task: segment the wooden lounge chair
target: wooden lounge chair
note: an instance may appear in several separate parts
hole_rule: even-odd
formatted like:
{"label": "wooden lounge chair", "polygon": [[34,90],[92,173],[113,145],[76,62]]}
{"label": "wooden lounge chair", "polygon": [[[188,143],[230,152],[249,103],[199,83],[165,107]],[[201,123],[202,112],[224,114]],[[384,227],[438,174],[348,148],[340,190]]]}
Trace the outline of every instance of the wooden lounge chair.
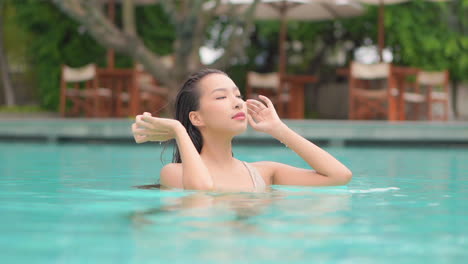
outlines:
{"label": "wooden lounge chair", "polygon": [[397,102],[396,98],[399,94],[394,77],[392,73],[392,65],[387,63],[369,64],[364,64],[352,62],[350,70],[349,81],[349,119],[353,120],[360,119],[380,119],[397,120]]}
{"label": "wooden lounge chair", "polygon": [[[405,111],[406,104],[413,104],[414,106],[413,113],[415,117],[414,119],[419,119],[420,106],[426,104],[425,111],[424,111],[428,120],[440,119],[445,121],[448,120],[449,110],[449,100],[450,96],[449,89],[449,73],[446,69],[445,71],[430,72],[426,71],[418,71],[416,75],[416,81],[413,85],[405,86],[403,97],[402,111]],[[433,112],[434,105],[438,105],[436,104],[442,105],[441,115],[434,115]],[[410,113],[406,113],[408,117]]]}
{"label": "wooden lounge chair", "polygon": [[111,97],[111,90],[104,88],[99,88],[99,82],[98,84],[96,65],[92,64],[87,65],[79,68],[73,68],[63,64],[61,68],[60,101],[59,109],[62,117],[69,116],[79,116],[83,114],[88,117],[93,117],[106,116],[108,113],[108,107],[105,107],[109,104]]}
{"label": "wooden lounge chair", "polygon": [[134,68],[126,69],[99,69],[98,71],[99,79],[101,86],[111,88],[113,95],[113,116],[118,117],[127,117],[136,115],[145,112],[149,112],[156,116],[159,115],[166,105],[168,92],[166,88],[159,86],[151,75],[145,71],[141,66],[136,65]]}
{"label": "wooden lounge chair", "polygon": [[139,91],[136,82],[136,71],[132,68],[100,68],[98,71],[99,80],[101,85],[108,88],[112,91],[112,117],[128,117],[136,115],[141,112],[139,110],[140,104],[140,97],[134,95],[139,95]]}

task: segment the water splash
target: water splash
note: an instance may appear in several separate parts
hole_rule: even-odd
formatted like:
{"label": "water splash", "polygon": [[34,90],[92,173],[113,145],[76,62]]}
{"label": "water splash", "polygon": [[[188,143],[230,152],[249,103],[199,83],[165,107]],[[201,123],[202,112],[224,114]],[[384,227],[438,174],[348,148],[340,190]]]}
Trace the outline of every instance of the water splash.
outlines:
{"label": "water splash", "polygon": [[400,188],[396,187],[389,187],[385,188],[373,188],[366,190],[349,190],[350,193],[366,193],[383,192],[395,190],[400,190]]}

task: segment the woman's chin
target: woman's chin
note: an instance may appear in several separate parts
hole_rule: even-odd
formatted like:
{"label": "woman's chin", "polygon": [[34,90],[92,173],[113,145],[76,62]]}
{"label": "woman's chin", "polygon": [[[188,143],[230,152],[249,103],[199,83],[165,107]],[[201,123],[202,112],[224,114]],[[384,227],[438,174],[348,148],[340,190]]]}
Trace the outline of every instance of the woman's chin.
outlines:
{"label": "woman's chin", "polygon": [[213,129],[219,133],[228,135],[232,136],[236,136],[245,132],[246,131],[248,126],[247,121],[243,122],[237,122],[233,124],[231,123],[224,123],[224,126],[220,127],[218,124],[216,128],[213,127]]}
{"label": "woman's chin", "polygon": [[247,122],[246,122],[242,124],[238,124],[237,126],[231,128],[230,131],[234,136],[236,136],[243,133],[247,130]]}

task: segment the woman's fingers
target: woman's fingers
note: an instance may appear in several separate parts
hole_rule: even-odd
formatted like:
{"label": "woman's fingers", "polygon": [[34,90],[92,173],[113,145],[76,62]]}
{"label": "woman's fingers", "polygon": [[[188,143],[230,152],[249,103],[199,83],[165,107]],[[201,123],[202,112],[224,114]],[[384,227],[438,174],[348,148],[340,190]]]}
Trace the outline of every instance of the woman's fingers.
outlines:
{"label": "woman's fingers", "polygon": [[141,115],[138,115],[136,118],[135,124],[136,123],[138,127],[143,128],[152,129],[154,127],[151,123],[144,120],[143,117],[145,116]]}
{"label": "woman's fingers", "polygon": [[259,115],[260,117],[263,110],[267,109],[263,104],[259,102],[257,103],[252,102],[248,104],[247,105],[247,109],[253,112],[251,113],[256,120],[258,117]]}
{"label": "woman's fingers", "polygon": [[259,97],[268,107],[269,108],[274,108],[274,106],[270,99],[268,97],[261,95],[259,95]]}
{"label": "woman's fingers", "polygon": [[248,103],[254,104],[259,107],[262,108],[274,108],[274,106],[270,99],[268,97],[261,95],[259,95],[259,98],[261,101],[253,99],[248,99],[247,102]]}
{"label": "woman's fingers", "polygon": [[262,109],[259,107],[253,104],[248,104],[247,107],[247,109],[249,109],[256,112],[260,112]]}
{"label": "woman's fingers", "polygon": [[148,137],[144,136],[138,135],[134,135],[135,142],[138,143],[143,143],[149,140],[146,138]]}
{"label": "woman's fingers", "polygon": [[253,116],[257,117],[258,115],[258,113],[256,111],[249,108],[247,108],[247,113]]}
{"label": "woman's fingers", "polygon": [[263,117],[256,112],[250,109],[248,109],[248,115],[249,115],[255,120],[253,121],[259,122],[264,120]]}
{"label": "woman's fingers", "polygon": [[138,129],[137,125],[138,124],[134,123],[131,125],[132,131],[133,132]]}
{"label": "woman's fingers", "polygon": [[257,129],[257,124],[254,120],[252,116],[249,114],[248,113],[247,117],[249,124],[255,129]]}
{"label": "woman's fingers", "polygon": [[150,113],[146,112],[141,115],[136,115],[136,121],[131,125],[133,135],[137,143],[141,143],[149,141],[166,141],[174,138],[174,128],[176,125],[176,120],[154,117]]}
{"label": "woman's fingers", "polygon": [[142,135],[141,135],[137,132],[139,131],[138,127],[136,123],[133,123],[131,127],[132,129],[133,135],[136,143],[141,143],[145,142],[146,138],[146,136]]}
{"label": "woman's fingers", "polygon": [[170,134],[166,132],[150,132],[145,135],[152,136],[157,136],[166,137]]}
{"label": "woman's fingers", "polygon": [[142,120],[149,123],[158,123],[159,120],[157,119],[159,118],[153,117],[150,115],[142,115],[141,117],[141,121]]}
{"label": "woman's fingers", "polygon": [[248,109],[247,107],[247,110],[248,114],[249,114],[256,118],[259,114],[258,115],[258,111],[253,109],[249,107]]}
{"label": "woman's fingers", "polygon": [[169,128],[173,126],[173,123],[175,120],[164,118],[153,117],[148,115],[145,115],[141,116],[141,121],[146,122],[150,124],[154,127],[160,127]]}
{"label": "woman's fingers", "polygon": [[247,100],[247,104],[250,105],[254,105],[259,108],[261,109],[265,109],[266,108],[265,104],[264,104],[261,102],[257,100],[252,99],[248,99],[250,100]]}
{"label": "woman's fingers", "polygon": [[168,136],[169,134],[168,132],[162,131],[152,131],[145,129],[139,129],[133,132],[135,135],[150,136]]}
{"label": "woman's fingers", "polygon": [[172,138],[167,134],[158,134],[156,135],[134,135],[135,141],[138,143],[142,143],[150,141],[166,141]]}
{"label": "woman's fingers", "polygon": [[141,120],[137,120],[136,122],[136,126],[137,125],[139,129],[153,129],[153,126],[150,124],[146,122]]}

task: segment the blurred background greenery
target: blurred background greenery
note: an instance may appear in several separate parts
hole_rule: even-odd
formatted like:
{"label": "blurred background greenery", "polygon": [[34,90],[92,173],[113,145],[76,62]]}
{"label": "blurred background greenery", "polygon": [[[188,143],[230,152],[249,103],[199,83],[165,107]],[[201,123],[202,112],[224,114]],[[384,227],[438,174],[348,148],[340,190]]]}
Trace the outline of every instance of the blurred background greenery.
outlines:
{"label": "blurred background greenery", "polygon": [[[57,111],[59,94],[60,65],[80,66],[92,62],[102,67],[106,67],[106,48],[96,42],[84,27],[66,15],[50,1],[24,0],[1,0],[3,6],[2,13],[4,44],[14,83],[20,83],[29,88],[22,92],[18,90],[19,104],[36,104],[41,108],[30,108]],[[401,4],[386,7],[385,25],[386,31],[386,46],[392,50],[394,63],[430,70],[449,69],[454,88],[459,83],[468,81],[468,0],[456,0],[443,4],[416,0]],[[353,58],[355,49],[360,46],[374,44],[377,37],[377,24],[378,7],[366,6],[366,13],[362,16],[348,19],[319,22],[296,22],[292,21],[288,23],[288,43],[294,43],[288,47],[288,55],[291,59],[288,66],[288,73],[314,74],[320,77],[320,83],[336,80],[336,68],[346,66]],[[246,47],[242,59],[235,60],[226,70],[241,88],[245,82],[246,71],[270,72],[276,70],[278,59],[278,40],[279,22],[275,21],[255,22],[255,27],[250,36],[250,45]],[[138,35],[149,49],[159,55],[172,54],[175,40],[175,25],[161,6],[157,4],[146,6],[136,6],[135,15]],[[131,67],[133,62],[130,57],[118,53],[116,57],[116,67]],[[330,60],[335,53],[344,51],[344,59]],[[307,117],[320,117],[318,113],[308,111]],[[219,43],[212,39],[212,48],[219,48]],[[223,19],[218,19],[211,22],[223,25]],[[116,24],[122,24],[118,16]]]}

